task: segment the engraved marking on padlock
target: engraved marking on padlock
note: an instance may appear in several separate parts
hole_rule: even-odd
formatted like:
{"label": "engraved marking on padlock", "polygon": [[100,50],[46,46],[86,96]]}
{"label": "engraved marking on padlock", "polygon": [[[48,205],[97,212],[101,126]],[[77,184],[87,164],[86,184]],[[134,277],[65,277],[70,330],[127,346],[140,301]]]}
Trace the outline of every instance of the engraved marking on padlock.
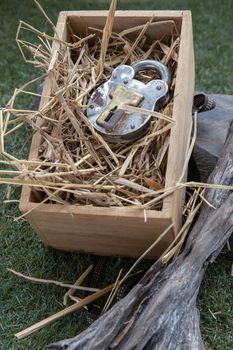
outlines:
{"label": "engraved marking on padlock", "polygon": [[[117,109],[118,114],[118,118],[116,118],[115,122],[114,124],[114,119],[110,126],[111,130],[119,119],[119,113],[118,111],[121,106],[125,104],[125,105],[138,106],[141,102],[143,99],[143,95],[142,95],[135,91],[131,90],[128,89],[121,85],[118,85],[110,91],[109,96],[111,100],[106,106],[103,110],[98,118],[97,117],[96,123],[101,126],[107,129],[108,129],[108,124],[107,122],[112,118],[114,114],[111,112],[113,112]],[[121,116],[125,115],[124,114],[124,110],[121,110]]]}

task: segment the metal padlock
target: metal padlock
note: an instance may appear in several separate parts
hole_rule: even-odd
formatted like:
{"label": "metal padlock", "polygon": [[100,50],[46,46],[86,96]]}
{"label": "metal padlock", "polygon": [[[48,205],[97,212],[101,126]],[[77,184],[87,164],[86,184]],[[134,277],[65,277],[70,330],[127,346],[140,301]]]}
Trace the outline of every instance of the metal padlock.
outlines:
{"label": "metal padlock", "polygon": [[[127,143],[132,142],[145,135],[150,124],[151,116],[136,112],[131,113],[124,110],[124,105],[140,107],[152,111],[157,110],[168,102],[168,90],[171,80],[170,74],[168,68],[160,62],[155,60],[139,61],[131,65],[121,65],[114,69],[109,80],[98,87],[92,94],[89,101],[87,111],[87,116],[93,125],[96,131],[100,133],[108,141],[114,143]],[[134,78],[139,71],[147,69],[155,70],[159,75],[161,79],[155,79],[146,84]]]}

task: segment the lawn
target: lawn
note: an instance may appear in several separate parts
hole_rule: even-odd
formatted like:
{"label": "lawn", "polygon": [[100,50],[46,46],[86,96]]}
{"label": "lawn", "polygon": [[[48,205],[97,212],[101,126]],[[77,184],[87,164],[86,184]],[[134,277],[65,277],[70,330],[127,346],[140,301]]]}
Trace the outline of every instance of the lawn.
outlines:
{"label": "lawn", "polygon": [[[74,336],[85,327],[83,312],[78,312],[63,319],[51,325],[22,341],[16,341],[13,334],[61,309],[64,290],[58,287],[33,284],[18,278],[7,271],[6,268],[12,268],[33,276],[70,281],[74,281],[81,272],[95,260],[93,256],[86,254],[73,254],[56,251],[42,245],[37,236],[26,222],[13,220],[19,215],[18,203],[4,204],[8,188],[1,186],[0,191],[0,230],[1,234],[0,257],[0,349],[9,350],[33,349],[37,350],[42,349],[46,344],[62,338]],[[192,11],[193,19],[196,65],[196,88],[208,92],[231,94],[233,85],[232,30],[233,1],[225,0],[176,0],[172,1],[164,0],[151,1],[147,0],[126,0],[118,2],[118,9],[188,9]],[[199,298],[199,307],[201,315],[201,324],[203,336],[208,349],[217,350],[229,350],[233,348],[233,279],[230,274],[232,260],[222,255],[208,270],[202,285]],[[0,100],[2,106],[7,102],[14,89],[38,74],[30,65],[24,64],[15,42],[15,35],[18,23],[20,19],[27,21],[43,31],[47,29],[47,24],[37,9],[32,0],[0,0],[0,21],[1,25],[0,36]],[[97,1],[83,0],[40,0],[50,18],[55,22],[60,10],[76,10],[107,9],[109,1],[101,0]],[[8,149],[15,150],[15,155],[26,156],[31,135],[27,128],[9,141]],[[109,265],[105,280],[106,284],[116,275],[121,266],[129,265],[133,262],[126,259],[112,258]],[[32,101],[25,97],[19,101],[21,106],[30,105]],[[20,189],[15,189],[11,195],[11,199],[19,199]]]}

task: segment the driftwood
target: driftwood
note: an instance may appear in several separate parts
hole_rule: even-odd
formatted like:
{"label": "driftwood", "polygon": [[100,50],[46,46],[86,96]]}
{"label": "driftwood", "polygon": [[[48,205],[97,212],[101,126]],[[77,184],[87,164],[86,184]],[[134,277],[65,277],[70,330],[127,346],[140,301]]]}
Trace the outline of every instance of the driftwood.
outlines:
{"label": "driftwood", "polygon": [[[199,325],[199,315],[196,306],[196,300],[201,282],[207,266],[216,258],[233,231],[233,193],[227,190],[211,189],[206,194],[206,198],[216,209],[212,208],[206,204],[202,205],[201,213],[189,235],[184,250],[170,265],[164,267],[160,262],[154,263],[141,281],[132,289],[130,293],[84,331],[74,338],[58,342],[46,348],[59,350],[63,349],[72,350],[82,349],[89,350],[119,349],[124,350],[136,349],[183,350],[199,350],[205,348],[201,337]],[[209,178],[208,182],[229,185],[233,185],[233,124],[231,124],[228,137],[222,153],[212,173]]]}

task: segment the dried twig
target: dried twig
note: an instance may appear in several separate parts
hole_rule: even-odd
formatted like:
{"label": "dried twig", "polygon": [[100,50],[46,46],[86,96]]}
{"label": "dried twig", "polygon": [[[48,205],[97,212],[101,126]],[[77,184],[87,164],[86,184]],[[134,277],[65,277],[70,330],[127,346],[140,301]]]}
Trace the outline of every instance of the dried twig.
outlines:
{"label": "dried twig", "polygon": [[10,269],[8,268],[7,270],[18,276],[23,278],[27,280],[35,283],[44,284],[51,284],[62,287],[66,288],[70,288],[76,290],[80,290],[84,291],[95,292],[99,291],[99,289],[82,286],[81,286],[77,284],[70,284],[54,280],[48,279],[37,278],[25,275],[12,269]]}

